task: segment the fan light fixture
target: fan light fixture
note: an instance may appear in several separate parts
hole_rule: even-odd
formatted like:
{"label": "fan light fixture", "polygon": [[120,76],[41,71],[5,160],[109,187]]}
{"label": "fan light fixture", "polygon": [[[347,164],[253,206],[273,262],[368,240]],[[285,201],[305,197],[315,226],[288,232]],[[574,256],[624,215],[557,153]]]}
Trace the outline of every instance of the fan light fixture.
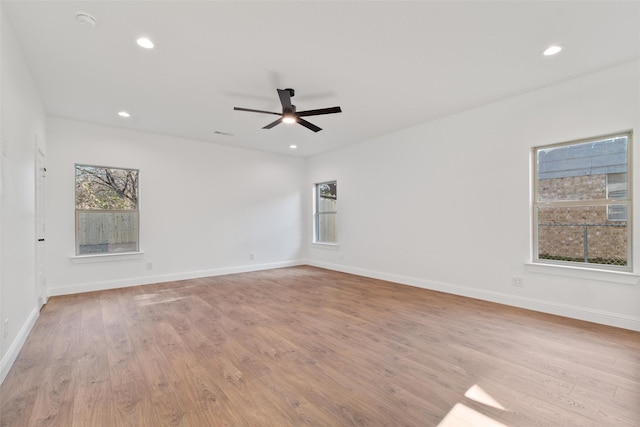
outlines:
{"label": "fan light fixture", "polygon": [[291,124],[296,122],[296,120],[295,116],[291,115],[285,115],[282,120],[284,123]]}

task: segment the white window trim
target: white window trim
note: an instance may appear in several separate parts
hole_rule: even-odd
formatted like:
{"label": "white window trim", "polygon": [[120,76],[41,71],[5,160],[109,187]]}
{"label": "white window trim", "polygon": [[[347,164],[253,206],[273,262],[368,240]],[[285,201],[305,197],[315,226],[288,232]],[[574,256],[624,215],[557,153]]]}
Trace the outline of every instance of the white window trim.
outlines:
{"label": "white window trim", "polygon": [[[79,260],[83,260],[92,259],[99,260],[106,257],[120,257],[119,259],[126,255],[132,255],[134,256],[145,253],[140,250],[140,212],[139,187],[138,183],[138,205],[135,211],[137,214],[137,233],[138,231],[136,246],[137,246],[135,251],[103,253],[78,254],[79,250],[78,230],[78,220],[77,222],[78,209],[74,207],[74,239],[75,253],[70,258],[73,263]],[[138,172],[138,177],[140,174],[140,169],[135,168],[98,165],[93,165],[86,163],[74,163],[74,171],[79,166],[85,166],[99,168],[134,170]],[[75,171],[74,174],[74,206],[76,202],[75,184]],[[98,262],[96,261],[85,261],[88,262]]]}
{"label": "white window trim", "polygon": [[[524,265],[549,272],[554,271],[559,275],[598,280],[599,273],[607,273],[608,281],[619,283],[627,283],[611,279],[615,277],[640,277],[635,274],[636,267],[634,262],[635,254],[633,250],[634,246],[633,219],[633,177],[634,173],[633,168],[634,161],[633,152],[633,130],[629,130],[578,140],[540,146],[532,147],[530,158],[532,183],[530,187],[531,195],[531,235],[532,239],[531,250],[531,261]],[[605,139],[624,134],[628,134],[627,155],[627,191],[628,197],[625,201],[615,204],[627,204],[627,251],[628,257],[626,266],[609,266],[601,264],[574,263],[566,264],[561,261],[538,259],[538,231],[537,206],[545,206],[545,202],[537,202],[537,150],[543,148],[550,148]],[[562,203],[568,206],[580,204],[590,204],[577,201],[567,201]],[[610,204],[609,200],[605,199],[591,204]],[[631,279],[632,284],[638,284],[638,279]],[[587,276],[576,274],[578,272],[587,273]],[[569,274],[558,274],[559,271],[564,271]]]}
{"label": "white window trim", "polygon": [[85,263],[106,262],[114,261],[135,260],[142,258],[144,254],[143,250],[138,252],[107,253],[96,254],[78,255],[73,255],[69,257],[72,263],[77,264]]}
{"label": "white window trim", "polygon": [[311,243],[315,246],[320,247],[339,247],[338,239],[337,218],[336,221],[336,242],[325,242],[317,240],[318,236],[318,218],[320,214],[331,214],[338,215],[338,211],[327,211],[320,213],[317,211],[318,207],[318,187],[323,184],[330,184],[335,183],[337,188],[337,180],[331,180],[319,182],[314,184],[312,193],[313,195],[313,218],[312,239]]}
{"label": "white window trim", "polygon": [[599,281],[627,285],[640,285],[640,275],[630,272],[610,270],[569,265],[551,264],[535,262],[525,262],[525,270],[535,273],[589,280]]}
{"label": "white window trim", "polygon": [[335,250],[339,249],[339,243],[334,243],[316,242],[311,242],[312,246],[319,248],[331,250]]}

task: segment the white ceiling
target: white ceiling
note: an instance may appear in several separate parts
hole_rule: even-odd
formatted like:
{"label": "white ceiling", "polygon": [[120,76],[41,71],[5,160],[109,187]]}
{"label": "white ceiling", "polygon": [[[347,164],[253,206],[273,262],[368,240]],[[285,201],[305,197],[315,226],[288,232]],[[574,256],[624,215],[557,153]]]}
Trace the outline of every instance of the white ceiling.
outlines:
{"label": "white ceiling", "polygon": [[[1,1],[30,68],[49,115],[285,154],[307,156],[371,138],[640,58],[640,1],[294,1]],[[281,112],[276,88],[295,88],[298,111],[340,105],[344,113],[306,118],[324,129],[316,134],[299,125],[282,124],[270,130],[262,130],[275,116],[233,111],[234,106]],[[97,18],[96,27],[79,24],[74,17],[79,10]],[[556,42],[565,48],[555,57],[543,57],[540,51]],[[134,41],[141,35],[149,36],[157,46],[152,50],[141,49]],[[127,109],[133,116],[124,120],[115,113]],[[298,150],[289,149],[290,144],[298,144]]]}

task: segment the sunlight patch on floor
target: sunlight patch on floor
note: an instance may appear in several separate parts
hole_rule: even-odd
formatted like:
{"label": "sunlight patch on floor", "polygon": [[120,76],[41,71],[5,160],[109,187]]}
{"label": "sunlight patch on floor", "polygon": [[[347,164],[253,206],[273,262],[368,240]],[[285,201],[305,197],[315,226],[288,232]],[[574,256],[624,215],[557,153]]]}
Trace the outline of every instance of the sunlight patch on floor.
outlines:
{"label": "sunlight patch on floor", "polygon": [[158,293],[150,293],[148,294],[138,295],[133,298],[137,301],[139,306],[144,306],[157,304],[168,303],[178,301],[183,299],[186,297],[165,297]]}
{"label": "sunlight patch on floor", "polygon": [[457,403],[452,409],[438,425],[438,427],[507,427],[507,426],[461,403]]}
{"label": "sunlight patch on floor", "polygon": [[501,410],[505,410],[505,408],[491,396],[480,387],[476,384],[469,388],[465,394],[465,397],[488,406]]}
{"label": "sunlight patch on floor", "polygon": [[[456,403],[443,420],[439,423],[437,427],[507,427],[507,426],[480,412],[469,407],[462,403]],[[487,406],[501,410],[506,410],[502,405],[478,385],[474,384],[465,392],[464,396],[469,399]]]}

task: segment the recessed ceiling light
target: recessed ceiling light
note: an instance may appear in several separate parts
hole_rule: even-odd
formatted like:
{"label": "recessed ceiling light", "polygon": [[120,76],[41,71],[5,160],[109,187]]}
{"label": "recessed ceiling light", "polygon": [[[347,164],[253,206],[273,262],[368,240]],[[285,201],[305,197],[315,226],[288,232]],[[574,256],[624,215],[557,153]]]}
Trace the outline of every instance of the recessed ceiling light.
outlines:
{"label": "recessed ceiling light", "polygon": [[553,46],[549,46],[543,53],[543,55],[548,56],[554,55],[558,53],[562,50],[562,47],[557,45],[551,45]]}
{"label": "recessed ceiling light", "polygon": [[293,144],[288,147],[291,149],[296,149],[297,147],[298,146]]}
{"label": "recessed ceiling light", "polygon": [[76,20],[80,23],[84,25],[95,26],[97,22],[95,18],[87,13],[83,12],[77,12],[75,16],[76,16]]}
{"label": "recessed ceiling light", "polygon": [[153,42],[148,38],[144,37],[142,37],[136,40],[138,45],[146,49],[152,49],[154,46]]}
{"label": "recessed ceiling light", "polygon": [[118,113],[119,116],[125,118],[129,118],[131,114],[126,111],[121,111],[119,112]]}

